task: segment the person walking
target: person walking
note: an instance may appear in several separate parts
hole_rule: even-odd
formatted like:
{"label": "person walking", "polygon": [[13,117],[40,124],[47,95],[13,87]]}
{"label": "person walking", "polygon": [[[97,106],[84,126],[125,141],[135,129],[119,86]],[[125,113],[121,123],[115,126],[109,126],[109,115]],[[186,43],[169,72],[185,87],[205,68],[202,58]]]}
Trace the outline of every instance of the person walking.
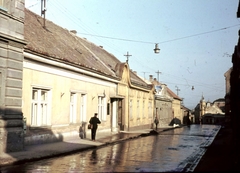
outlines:
{"label": "person walking", "polygon": [[101,120],[100,122],[99,118],[97,118],[97,115],[99,114],[95,113],[93,118],[92,116],[89,122],[91,124],[92,124],[91,134],[91,138],[94,142],[95,141],[97,128],[98,128],[98,124],[101,124]]}
{"label": "person walking", "polygon": [[156,115],[154,122],[156,126],[156,130],[157,130],[157,126],[159,122],[158,118],[157,117]]}
{"label": "person walking", "polygon": [[187,125],[189,128],[191,124],[189,110],[187,113]]}

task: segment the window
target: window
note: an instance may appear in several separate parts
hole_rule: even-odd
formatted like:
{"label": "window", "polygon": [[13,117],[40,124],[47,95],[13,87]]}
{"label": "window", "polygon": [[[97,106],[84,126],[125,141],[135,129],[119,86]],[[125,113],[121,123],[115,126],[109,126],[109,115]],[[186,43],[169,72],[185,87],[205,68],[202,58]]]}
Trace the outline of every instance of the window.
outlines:
{"label": "window", "polygon": [[132,99],[130,99],[129,102],[129,116],[131,120],[133,118],[132,111]]}
{"label": "window", "polygon": [[137,118],[140,118],[140,105],[138,104],[140,104],[138,99],[137,101]]}
{"label": "window", "polygon": [[143,100],[142,113],[142,117],[145,117],[145,101]]}
{"label": "window", "polygon": [[110,115],[110,103],[107,103],[107,115]]}
{"label": "window", "polygon": [[3,7],[5,6],[4,0],[0,0],[0,10],[2,10],[7,12],[7,9]]}
{"label": "window", "polygon": [[77,109],[76,104],[76,99],[77,101],[76,97],[76,93],[72,93],[71,91],[70,96],[70,118],[69,123],[76,123],[76,107]]}
{"label": "window", "polygon": [[100,120],[106,121],[106,110],[105,107],[106,109],[105,102],[105,97],[99,96],[98,99],[98,116]]}
{"label": "window", "polygon": [[31,116],[31,125],[34,126],[43,126],[50,125],[50,119],[49,114],[50,104],[49,102],[50,90],[37,88],[33,88],[32,91],[32,99]]}
{"label": "window", "polygon": [[80,122],[86,122],[86,94],[81,94],[81,98],[80,109]]}
{"label": "window", "polygon": [[148,103],[148,116],[149,118],[152,117],[152,105],[150,100]]}
{"label": "window", "polygon": [[[1,107],[4,99],[2,95],[2,90],[3,86],[2,81],[2,74],[0,71],[0,107]],[[2,108],[1,110],[0,108],[0,114],[4,113],[3,112]]]}

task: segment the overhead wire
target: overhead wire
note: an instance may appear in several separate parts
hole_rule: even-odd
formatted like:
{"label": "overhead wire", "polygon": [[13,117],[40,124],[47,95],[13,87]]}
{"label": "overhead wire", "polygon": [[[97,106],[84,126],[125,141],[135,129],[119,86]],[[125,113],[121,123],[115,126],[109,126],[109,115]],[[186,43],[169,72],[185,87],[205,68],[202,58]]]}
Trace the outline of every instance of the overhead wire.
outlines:
{"label": "overhead wire", "polygon": [[229,26],[227,27],[221,28],[214,30],[200,33],[187,36],[177,38],[173,39],[160,42],[154,42],[144,41],[134,40],[122,38],[113,37],[98,35],[83,33],[79,33],[79,34],[92,36],[97,37],[108,39],[118,40],[121,41],[136,42],[140,43],[153,44],[161,44],[170,42],[184,39],[198,36],[211,33],[220,31],[224,30],[238,26],[240,26],[240,24],[236,24],[236,25]]}
{"label": "overhead wire", "polygon": [[[85,24],[83,24],[83,22],[72,13],[70,13],[72,12],[65,7],[67,6],[62,5],[62,3],[58,1],[56,2],[53,1],[55,0],[51,1],[53,5],[56,8],[60,8],[58,9],[68,17],[66,18],[68,18],[77,26],[81,28],[85,31],[88,32],[90,31],[96,33],[96,32]],[[95,37],[98,41],[103,43],[112,49],[119,52],[119,51],[112,47],[112,43],[110,44],[107,43],[102,40],[99,39]],[[80,33],[78,32],[78,34],[82,34]]]}
{"label": "overhead wire", "polygon": [[40,4],[40,1],[27,7],[25,8],[29,8],[28,9]]}
{"label": "overhead wire", "polygon": [[[191,35],[178,38],[173,39],[160,42],[157,44],[161,44],[166,43],[183,39],[185,39],[198,36],[201,35],[207,34],[215,32],[217,32],[228,29],[234,27],[239,26],[240,24],[235,24],[237,25],[234,25],[226,27],[213,30],[196,34]],[[125,41],[134,42],[150,44],[155,44],[157,43],[147,41],[143,41],[128,39],[120,38],[105,36],[98,35],[94,34],[86,33],[79,33],[79,34],[92,36],[94,37],[98,37],[107,39],[111,39],[121,41]],[[202,86],[210,88],[212,88],[216,89],[216,86],[211,86],[207,84],[196,84],[196,80],[195,82],[195,86]],[[79,27],[78,23],[75,23],[74,17],[76,16],[74,15],[69,15],[72,19],[72,16],[73,16],[73,19],[74,23],[78,25]],[[176,85],[190,86],[188,85],[190,84],[182,84],[176,83]],[[62,7],[61,7],[61,3],[57,2],[59,3],[54,3],[61,8],[64,8]],[[70,13],[70,12],[66,10],[68,9],[64,7],[65,9],[66,14]],[[175,77],[179,79],[181,77]],[[86,30],[90,30],[89,28]],[[78,18],[77,20],[79,20]],[[163,74],[164,76],[164,73]]]}
{"label": "overhead wire", "polygon": [[[213,86],[206,83],[202,83],[197,81],[188,79],[187,82],[194,83],[194,85],[198,86],[202,86],[211,88],[211,87],[215,89],[221,89],[220,87],[218,88],[219,87],[216,88],[216,86]],[[184,78],[169,74],[168,74],[164,72],[162,72],[163,76],[165,73],[166,75],[176,79],[179,80],[180,80],[180,78],[184,79]],[[178,84],[180,85],[190,86],[188,85],[192,86],[190,84]],[[174,82],[173,84],[175,84]]]}
{"label": "overhead wire", "polygon": [[[92,29],[87,27],[79,24],[79,22],[82,24],[84,23],[79,19],[74,16],[76,15],[71,15],[70,11],[66,8],[67,7],[62,6],[60,2],[49,1],[50,3],[64,14],[75,24],[84,30],[84,31],[89,32],[89,30],[93,30]],[[189,38],[198,36],[215,32],[217,32],[231,28],[235,27],[240,25],[240,24],[236,24],[236,25],[229,26],[213,30],[195,34],[187,36],[177,38],[164,41],[160,42],[157,43],[160,44],[176,41]],[[87,33],[83,33],[79,32],[78,34],[86,35],[94,37],[108,39],[120,41],[134,42],[148,44],[155,44],[158,42],[154,42],[135,40],[123,38],[112,37],[108,36],[104,36],[95,34]],[[194,85],[197,86],[197,85],[200,86],[208,87],[216,89],[216,86],[209,85],[201,83],[197,84],[196,80]],[[189,84],[174,83],[168,82],[168,83],[185,86],[189,86]],[[37,3],[30,6],[27,8],[30,8],[39,4],[39,2],[37,2]],[[180,78],[185,79],[181,77],[176,77],[178,79]],[[98,40],[101,42],[102,42],[102,40]],[[167,73],[162,73],[163,75]],[[168,74],[166,75],[170,75],[170,76],[172,75]],[[151,69],[152,71],[152,68],[148,68]],[[105,42],[104,44],[106,44]],[[146,65],[145,63],[144,65]]]}

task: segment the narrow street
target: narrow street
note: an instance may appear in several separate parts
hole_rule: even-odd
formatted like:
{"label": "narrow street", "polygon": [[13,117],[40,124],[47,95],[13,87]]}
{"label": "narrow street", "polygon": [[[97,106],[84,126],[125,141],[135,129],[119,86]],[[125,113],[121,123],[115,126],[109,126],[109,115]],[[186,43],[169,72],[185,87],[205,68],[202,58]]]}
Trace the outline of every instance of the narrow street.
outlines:
{"label": "narrow street", "polygon": [[211,144],[220,128],[220,126],[210,125],[192,125],[188,128],[187,126],[163,132],[158,135],[143,137],[126,141],[92,150],[76,153],[72,155],[33,162],[29,162],[25,164],[5,167],[1,169],[2,173],[14,172],[18,171],[19,172],[74,172],[178,172],[193,171],[204,153],[206,152],[206,147]]}

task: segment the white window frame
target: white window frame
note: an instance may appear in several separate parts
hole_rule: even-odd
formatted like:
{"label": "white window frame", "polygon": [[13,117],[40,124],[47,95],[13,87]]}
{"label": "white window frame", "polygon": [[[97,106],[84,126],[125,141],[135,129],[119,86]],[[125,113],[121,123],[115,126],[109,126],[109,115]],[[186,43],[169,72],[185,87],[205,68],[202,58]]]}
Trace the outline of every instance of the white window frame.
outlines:
{"label": "white window frame", "polygon": [[131,98],[129,101],[129,115],[130,119],[133,119],[133,112],[132,114],[133,107],[132,109],[133,104],[133,100]]}
{"label": "white window frame", "polygon": [[6,10],[4,0],[0,0],[0,10],[2,10],[6,12],[7,12],[7,8]]}
{"label": "white window frame", "polygon": [[106,121],[106,98],[103,96],[98,96],[98,118],[102,121]]}
{"label": "white window frame", "polygon": [[82,94],[81,92],[81,96],[79,97],[81,97],[80,108],[80,122],[86,122],[87,117],[86,116],[86,110],[87,106],[86,97],[87,99],[86,94]]}
{"label": "white window frame", "polygon": [[148,103],[148,116],[149,118],[152,117],[152,102],[150,100]]}
{"label": "white window frame", "polygon": [[141,101],[137,100],[137,118],[140,118],[140,102]]}
{"label": "white window frame", "polygon": [[144,119],[145,115],[145,100],[143,100],[142,111],[142,116]]}
{"label": "white window frame", "polygon": [[[31,100],[32,98],[31,105],[31,126],[38,126],[36,127],[43,126],[47,126],[51,124],[50,119],[50,114],[51,102],[50,104],[51,96],[51,90],[49,89],[37,87],[33,87],[32,90],[32,95]],[[35,94],[37,95],[34,95]],[[43,94],[45,95],[42,95]]]}
{"label": "white window frame", "polygon": [[76,115],[77,109],[76,111],[77,107],[77,104],[76,106],[77,102],[77,94],[75,92],[71,92],[70,95],[70,112],[69,116],[70,114],[69,118],[69,122],[70,124],[72,123],[76,123]]}

